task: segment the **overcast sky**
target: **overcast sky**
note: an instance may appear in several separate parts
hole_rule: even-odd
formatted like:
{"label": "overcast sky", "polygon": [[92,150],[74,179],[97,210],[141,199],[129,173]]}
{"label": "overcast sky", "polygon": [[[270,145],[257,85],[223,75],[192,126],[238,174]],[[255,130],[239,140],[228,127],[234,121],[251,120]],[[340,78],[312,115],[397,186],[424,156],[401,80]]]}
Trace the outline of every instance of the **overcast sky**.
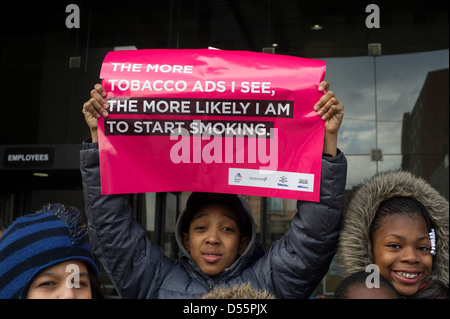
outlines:
{"label": "overcast sky", "polygon": [[[347,180],[347,188],[351,188],[362,181],[364,177],[369,177],[376,173],[376,163],[370,161],[370,150],[375,147],[375,97],[374,74],[374,57],[343,58],[333,58],[323,59],[327,64],[326,80],[330,82],[330,88],[344,105],[345,111],[344,121],[340,131],[338,145],[348,156],[349,166]],[[378,147],[384,152],[383,161],[378,164],[378,171],[400,168],[401,162],[401,155],[386,155],[390,154],[401,154],[401,135],[403,114],[412,111],[425,80],[428,72],[448,68],[449,66],[449,49],[429,52],[375,57],[377,85],[378,135]]]}

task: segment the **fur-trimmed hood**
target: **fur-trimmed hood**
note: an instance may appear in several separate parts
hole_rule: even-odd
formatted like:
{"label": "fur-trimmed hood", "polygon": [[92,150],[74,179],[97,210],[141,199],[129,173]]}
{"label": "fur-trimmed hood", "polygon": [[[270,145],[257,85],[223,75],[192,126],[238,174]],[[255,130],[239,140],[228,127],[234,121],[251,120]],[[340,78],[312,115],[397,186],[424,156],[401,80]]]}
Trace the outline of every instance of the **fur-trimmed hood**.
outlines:
{"label": "fur-trimmed hood", "polygon": [[414,198],[426,208],[435,228],[437,241],[436,254],[433,261],[433,268],[430,281],[449,287],[449,236],[448,232],[449,220],[449,202],[434,189],[428,182],[405,171],[391,171],[378,174],[369,180],[365,181],[355,193],[344,214],[337,256],[340,269],[344,277],[353,273],[364,270],[368,264],[374,264],[371,241],[369,234],[370,226],[381,203],[389,198],[401,196]]}
{"label": "fur-trimmed hood", "polygon": [[202,296],[202,299],[276,299],[271,293],[266,290],[257,290],[252,288],[250,282],[240,285],[234,285],[226,288],[222,286],[216,287],[206,294]]}

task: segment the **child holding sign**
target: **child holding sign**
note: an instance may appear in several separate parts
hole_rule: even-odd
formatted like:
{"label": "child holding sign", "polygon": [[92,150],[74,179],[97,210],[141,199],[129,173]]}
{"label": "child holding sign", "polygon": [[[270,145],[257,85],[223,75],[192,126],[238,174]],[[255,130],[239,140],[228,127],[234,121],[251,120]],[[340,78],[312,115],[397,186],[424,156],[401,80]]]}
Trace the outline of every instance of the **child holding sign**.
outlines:
{"label": "child holding sign", "polygon": [[241,196],[228,194],[193,193],[188,200],[186,208],[177,220],[176,238],[182,254],[177,261],[164,256],[162,249],[147,238],[143,229],[133,217],[129,195],[101,195],[97,123],[97,118],[108,116],[105,89],[99,84],[95,85],[95,89],[91,91],[91,99],[84,104],[83,111],[93,140],[84,142],[80,160],[90,239],[94,252],[102,263],[121,297],[126,298],[197,298],[207,293],[215,287],[228,287],[249,282],[254,289],[267,291],[277,298],[308,298],[326,273],[335,252],[342,215],[347,164],[344,154],[337,149],[337,136],[343,117],[343,106],[329,89],[329,83],[324,81],[319,84],[319,91],[327,91],[313,108],[325,122],[325,134],[322,163],[320,202],[297,201],[298,212],[292,220],[292,224],[280,240],[274,242],[269,251],[265,252],[256,235],[256,226],[248,204]]}

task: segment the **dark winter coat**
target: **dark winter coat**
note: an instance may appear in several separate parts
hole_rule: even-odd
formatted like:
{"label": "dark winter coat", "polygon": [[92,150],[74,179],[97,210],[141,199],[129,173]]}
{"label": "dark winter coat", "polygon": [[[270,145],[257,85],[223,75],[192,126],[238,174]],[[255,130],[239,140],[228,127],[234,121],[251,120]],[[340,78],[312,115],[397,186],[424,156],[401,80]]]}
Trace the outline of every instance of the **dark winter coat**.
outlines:
{"label": "dark winter coat", "polygon": [[297,201],[298,212],[293,219],[291,226],[280,240],[276,241],[266,254],[256,235],[256,229],[252,214],[247,203],[243,202],[251,227],[251,241],[243,254],[228,268],[214,278],[210,277],[203,273],[183,246],[180,234],[184,211],[178,219],[176,237],[182,256],[177,260],[166,257],[162,249],[147,238],[144,231],[132,215],[129,195],[101,195],[100,182],[99,153],[97,144],[83,143],[83,148],[80,153],[80,160],[85,203],[85,210],[88,220],[89,237],[94,253],[103,265],[121,297],[126,298],[199,298],[216,286],[228,287],[249,282],[254,289],[267,291],[277,298],[308,298],[325,274],[335,253],[342,214],[347,164],[345,157],[341,152],[334,158],[326,157],[322,160],[321,203]]}
{"label": "dark winter coat", "polygon": [[430,184],[406,171],[397,171],[378,174],[371,179],[365,181],[355,193],[348,207],[345,211],[337,256],[339,266],[344,277],[359,271],[364,271],[367,265],[374,263],[371,240],[369,233],[371,224],[381,203],[386,200],[393,197],[412,197],[422,204],[426,209],[435,227],[437,242],[436,254],[433,259],[433,267],[429,286],[419,290],[415,295],[407,298],[448,298],[449,272],[449,261],[448,257],[449,249],[448,223],[449,219],[449,202],[434,189]]}

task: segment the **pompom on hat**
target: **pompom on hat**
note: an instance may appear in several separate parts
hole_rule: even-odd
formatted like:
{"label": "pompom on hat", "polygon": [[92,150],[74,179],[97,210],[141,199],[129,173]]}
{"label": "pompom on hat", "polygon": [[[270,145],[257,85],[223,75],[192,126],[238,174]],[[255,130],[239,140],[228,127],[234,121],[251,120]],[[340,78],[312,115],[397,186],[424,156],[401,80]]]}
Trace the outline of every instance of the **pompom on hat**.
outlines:
{"label": "pompom on hat", "polygon": [[94,274],[98,275],[98,269],[93,257],[91,249],[87,240],[87,227],[81,222],[79,210],[59,204],[48,204],[36,213],[19,217],[5,232],[0,240],[0,299],[21,299],[26,298],[29,286],[37,274],[44,269],[68,260],[80,260],[85,262],[87,266]]}

